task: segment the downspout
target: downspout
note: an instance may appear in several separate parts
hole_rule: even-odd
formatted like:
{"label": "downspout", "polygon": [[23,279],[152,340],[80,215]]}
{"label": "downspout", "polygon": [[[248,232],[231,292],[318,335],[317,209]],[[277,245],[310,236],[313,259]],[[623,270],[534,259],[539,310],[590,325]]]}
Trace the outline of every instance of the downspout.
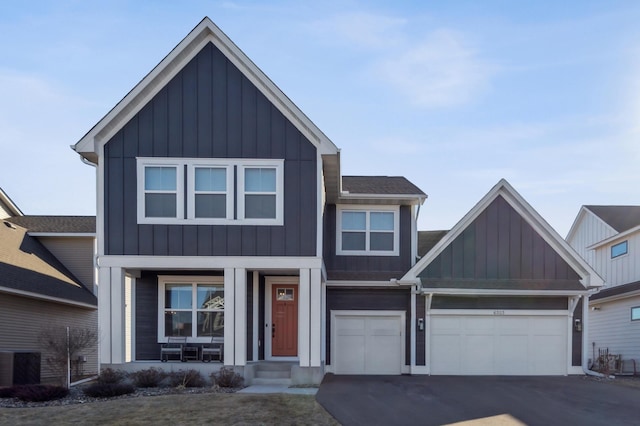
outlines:
{"label": "downspout", "polygon": [[587,356],[589,350],[588,345],[588,323],[589,297],[590,293],[588,293],[583,296],[582,335],[582,369],[585,375],[587,375],[604,378],[616,378],[612,375],[608,376],[604,374],[590,370],[589,371],[588,364],[588,360]]}

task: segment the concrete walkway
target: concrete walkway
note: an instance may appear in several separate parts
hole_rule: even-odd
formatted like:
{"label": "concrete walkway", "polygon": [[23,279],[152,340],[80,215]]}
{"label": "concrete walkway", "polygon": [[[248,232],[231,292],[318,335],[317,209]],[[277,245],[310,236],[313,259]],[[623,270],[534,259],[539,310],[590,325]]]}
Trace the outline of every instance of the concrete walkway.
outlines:
{"label": "concrete walkway", "polygon": [[318,388],[309,388],[289,387],[285,385],[251,385],[237,392],[237,393],[258,394],[284,393],[288,394],[309,395],[314,395],[318,392]]}

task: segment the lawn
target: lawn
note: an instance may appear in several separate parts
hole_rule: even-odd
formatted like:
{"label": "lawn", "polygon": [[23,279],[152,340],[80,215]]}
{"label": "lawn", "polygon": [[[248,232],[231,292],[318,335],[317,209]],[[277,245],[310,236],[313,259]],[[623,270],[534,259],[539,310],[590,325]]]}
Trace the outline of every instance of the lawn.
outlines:
{"label": "lawn", "polygon": [[0,425],[41,425],[45,424],[60,425],[66,424],[87,425],[200,425],[213,424],[238,425],[339,425],[316,401],[314,396],[306,395],[272,394],[237,394],[210,393],[190,395],[170,395],[151,397],[142,397],[73,405],[36,408],[0,408]]}

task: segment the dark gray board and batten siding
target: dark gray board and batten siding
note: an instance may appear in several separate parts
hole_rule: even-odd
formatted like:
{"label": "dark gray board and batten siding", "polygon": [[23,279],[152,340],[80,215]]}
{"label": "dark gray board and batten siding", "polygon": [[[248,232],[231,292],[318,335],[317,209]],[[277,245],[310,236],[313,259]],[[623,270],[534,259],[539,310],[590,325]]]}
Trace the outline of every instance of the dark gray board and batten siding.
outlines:
{"label": "dark gray board and batten siding", "polygon": [[[317,186],[317,150],[214,45],[209,43],[139,112],[105,145],[105,253],[111,255],[229,256],[316,256]],[[284,226],[211,225],[161,225],[137,224],[137,183],[136,157],[215,158],[245,158],[284,159]]]}
{"label": "dark gray board and batten siding", "polygon": [[[387,281],[392,278],[400,278],[412,267],[411,256],[411,206],[400,206],[399,221],[399,256],[348,256],[336,254],[336,206],[332,204],[326,206],[324,218],[324,260],[329,280],[360,280]],[[374,210],[376,206],[371,206]]]}

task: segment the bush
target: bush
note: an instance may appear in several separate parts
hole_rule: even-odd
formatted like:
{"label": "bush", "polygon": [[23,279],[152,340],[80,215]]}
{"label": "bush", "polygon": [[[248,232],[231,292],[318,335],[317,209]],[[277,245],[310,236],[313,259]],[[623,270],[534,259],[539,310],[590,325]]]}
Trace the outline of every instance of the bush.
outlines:
{"label": "bush", "polygon": [[0,398],[11,398],[15,397],[16,389],[18,388],[14,387],[0,387]]}
{"label": "bush", "polygon": [[54,400],[63,398],[68,395],[69,391],[65,387],[48,385],[25,385],[25,386],[14,387],[14,396],[23,401],[30,402],[41,402]]}
{"label": "bush", "polygon": [[170,373],[170,385],[173,387],[202,387],[206,386],[206,381],[199,371],[191,369],[186,371],[182,370],[175,372]]}
{"label": "bush", "polygon": [[101,371],[97,380],[98,383],[103,384],[117,384],[123,381],[126,376],[126,373],[121,371],[110,369],[112,368],[106,368]]}
{"label": "bush", "polygon": [[91,385],[84,389],[83,391],[87,396],[99,398],[106,398],[118,396],[132,393],[135,391],[135,387],[133,385],[125,383],[99,383],[99,382]]}
{"label": "bush", "polygon": [[144,387],[149,388],[154,387],[158,387],[167,375],[162,369],[157,369],[153,367],[148,369],[142,370],[136,372],[131,375],[134,385],[138,387]]}
{"label": "bush", "polygon": [[232,369],[226,367],[222,367],[219,371],[211,374],[211,379],[214,384],[224,388],[238,388],[243,385],[244,379],[241,375],[237,373]]}

